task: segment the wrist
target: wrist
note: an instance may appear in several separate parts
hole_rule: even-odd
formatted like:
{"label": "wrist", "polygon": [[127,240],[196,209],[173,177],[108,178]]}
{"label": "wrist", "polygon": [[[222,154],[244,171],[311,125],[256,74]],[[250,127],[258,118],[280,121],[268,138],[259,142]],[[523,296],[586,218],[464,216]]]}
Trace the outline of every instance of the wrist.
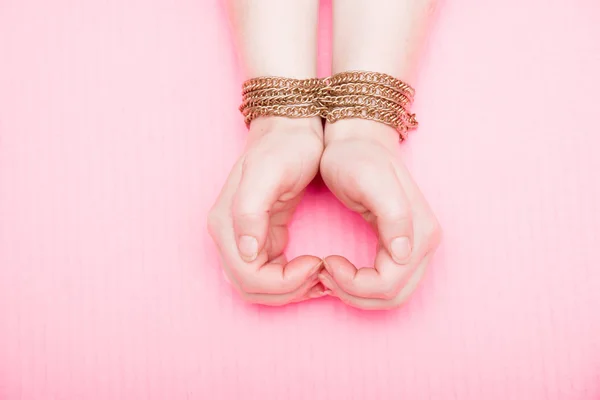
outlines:
{"label": "wrist", "polygon": [[366,141],[376,143],[390,149],[396,148],[399,145],[400,139],[399,133],[394,128],[383,123],[362,119],[356,118],[354,119],[346,119],[331,123],[326,124],[324,132],[324,145],[326,148],[329,144],[342,141]]}
{"label": "wrist", "polygon": [[255,119],[251,123],[248,135],[248,141],[251,142],[271,132],[292,132],[295,134],[304,134],[316,137],[322,143],[324,139],[324,134],[322,121],[320,117],[300,118],[292,118],[276,116],[266,116]]}

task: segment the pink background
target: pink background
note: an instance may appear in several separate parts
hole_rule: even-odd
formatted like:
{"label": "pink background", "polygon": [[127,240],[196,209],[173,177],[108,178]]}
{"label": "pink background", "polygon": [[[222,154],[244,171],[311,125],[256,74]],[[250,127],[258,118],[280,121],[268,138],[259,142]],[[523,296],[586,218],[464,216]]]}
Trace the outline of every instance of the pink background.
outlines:
{"label": "pink background", "polygon": [[[423,284],[407,306],[396,312],[360,313],[331,298],[275,309],[242,304],[223,280],[216,253],[205,229],[205,216],[244,141],[244,127],[237,109],[240,84],[221,6],[215,1],[191,0],[0,0],[0,399],[468,399],[600,399],[600,135],[598,120],[600,77],[600,4],[596,0],[448,1],[441,7],[419,79],[416,108],[422,126],[403,147],[406,160],[445,228],[445,239]],[[340,253],[364,265],[371,262],[375,241],[364,222],[341,207],[323,187],[313,187],[294,222],[289,255]],[[332,48],[328,43],[321,50],[325,67]]]}

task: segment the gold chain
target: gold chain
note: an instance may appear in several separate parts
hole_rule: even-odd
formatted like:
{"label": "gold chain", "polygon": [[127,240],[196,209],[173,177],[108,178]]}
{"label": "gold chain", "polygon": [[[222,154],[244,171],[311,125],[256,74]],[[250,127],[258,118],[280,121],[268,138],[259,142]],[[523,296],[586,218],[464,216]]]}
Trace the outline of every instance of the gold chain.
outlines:
{"label": "gold chain", "polygon": [[409,110],[414,98],[415,90],[406,83],[387,74],[361,71],[348,71],[321,79],[294,79],[278,77],[260,77],[245,81],[242,88],[243,100],[239,108],[248,127],[253,119],[263,116],[283,116],[293,118],[321,117],[332,123],[342,119],[353,118],[369,119],[392,126],[399,132],[401,139],[405,139],[407,131],[418,126],[415,116]]}
{"label": "gold chain", "polygon": [[242,89],[243,101],[239,109],[243,115],[248,126],[256,118],[264,116],[282,116],[294,118],[301,118],[322,116],[324,110],[318,100],[323,84],[321,79],[295,79],[275,77],[259,77],[244,82]]}

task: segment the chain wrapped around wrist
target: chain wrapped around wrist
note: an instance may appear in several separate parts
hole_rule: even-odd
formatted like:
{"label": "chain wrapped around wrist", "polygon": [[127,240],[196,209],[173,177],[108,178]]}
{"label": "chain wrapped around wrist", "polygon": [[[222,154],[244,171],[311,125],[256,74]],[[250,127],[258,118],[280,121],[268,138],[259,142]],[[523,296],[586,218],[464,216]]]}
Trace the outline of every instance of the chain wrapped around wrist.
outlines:
{"label": "chain wrapped around wrist", "polygon": [[302,118],[318,116],[325,119],[330,123],[349,118],[358,118],[376,121],[394,127],[399,133],[401,140],[405,139],[408,130],[414,129],[419,125],[410,110],[415,93],[413,88],[404,82],[389,75],[381,73],[360,71],[349,71],[340,73],[321,79],[295,79],[276,77],[263,77],[251,79],[245,82],[242,89],[243,101],[240,108],[248,127],[253,119],[263,116],[281,116],[293,118]]}
{"label": "chain wrapped around wrist", "polygon": [[242,89],[243,101],[239,108],[248,127],[253,119],[263,116],[281,116],[293,118],[304,118],[322,116],[324,112],[323,106],[319,102],[323,81],[317,78],[305,79],[296,79],[277,77],[259,77],[244,82]]}

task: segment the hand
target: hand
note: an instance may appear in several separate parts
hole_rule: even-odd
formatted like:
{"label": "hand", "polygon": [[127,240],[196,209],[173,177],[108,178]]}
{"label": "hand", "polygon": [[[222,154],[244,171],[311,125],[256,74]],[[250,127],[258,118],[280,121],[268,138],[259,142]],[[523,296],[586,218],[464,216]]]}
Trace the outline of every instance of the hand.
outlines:
{"label": "hand", "polygon": [[424,197],[396,153],[399,139],[395,130],[383,124],[365,120],[351,119],[327,125],[325,133],[325,148],[320,167],[321,175],[329,188],[344,205],[362,215],[378,233],[379,243],[374,268],[357,268],[342,256],[330,256],[325,259],[325,271],[320,274],[321,283],[345,303],[361,309],[387,309],[399,306],[412,292],[422,277],[430,258],[439,244],[441,233],[438,223]]}
{"label": "hand", "polygon": [[320,119],[290,119],[279,117],[266,117],[254,120],[248,134],[248,146],[233,168],[215,204],[209,213],[208,224],[209,231],[220,251],[224,271],[228,279],[248,302],[270,305],[281,305],[323,295],[323,289],[317,278],[323,260],[313,256],[302,256],[288,262],[283,252],[288,242],[288,224],[307,186],[318,172],[319,162],[323,150],[322,127]]}

